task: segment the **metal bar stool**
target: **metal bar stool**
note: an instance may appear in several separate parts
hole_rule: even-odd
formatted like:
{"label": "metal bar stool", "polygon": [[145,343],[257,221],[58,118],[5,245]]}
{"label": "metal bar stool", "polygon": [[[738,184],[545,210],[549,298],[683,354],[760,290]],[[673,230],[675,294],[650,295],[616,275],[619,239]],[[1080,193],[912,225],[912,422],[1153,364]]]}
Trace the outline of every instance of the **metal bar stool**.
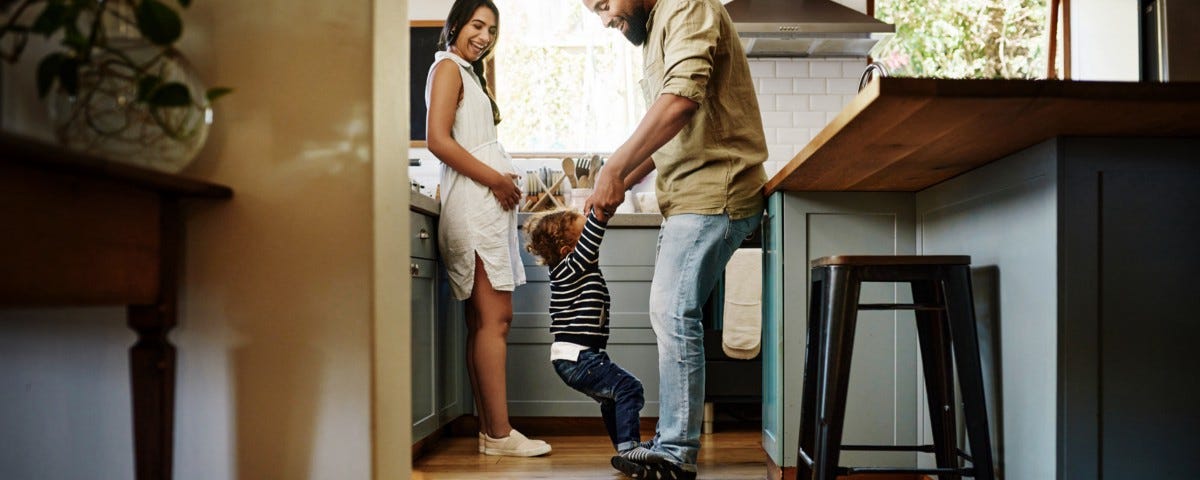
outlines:
{"label": "metal bar stool", "polygon": [[[937,475],[942,480],[972,477],[976,479],[993,480],[994,474],[970,281],[970,256],[831,256],[814,260],[811,265],[811,294],[801,408],[800,438],[797,459],[797,480],[835,480],[838,475],[907,473]],[[842,445],[843,425],[857,314],[861,310],[914,310],[934,439],[933,445],[893,446]],[[934,453],[938,468],[842,467],[837,463],[842,450],[865,451],[914,451]],[[861,282],[906,282],[911,284],[914,304],[858,304]],[[954,406],[954,360],[957,364],[964,414],[971,455],[957,448],[955,437],[956,417]],[[959,457],[971,463],[969,467],[959,467]]]}

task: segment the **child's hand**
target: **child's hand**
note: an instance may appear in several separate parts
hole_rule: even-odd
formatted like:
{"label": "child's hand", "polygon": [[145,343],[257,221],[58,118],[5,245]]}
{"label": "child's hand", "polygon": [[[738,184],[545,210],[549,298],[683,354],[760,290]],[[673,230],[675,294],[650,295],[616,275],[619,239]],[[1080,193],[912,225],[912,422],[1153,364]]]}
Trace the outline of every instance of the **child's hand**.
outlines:
{"label": "child's hand", "polygon": [[599,221],[604,222],[608,222],[609,216],[604,211],[597,207],[592,207],[591,211],[596,217]]}
{"label": "child's hand", "polygon": [[516,186],[516,181],[520,178],[518,175],[510,173],[498,173],[489,186],[491,192],[505,211],[510,210],[519,203],[522,195],[520,188]]}

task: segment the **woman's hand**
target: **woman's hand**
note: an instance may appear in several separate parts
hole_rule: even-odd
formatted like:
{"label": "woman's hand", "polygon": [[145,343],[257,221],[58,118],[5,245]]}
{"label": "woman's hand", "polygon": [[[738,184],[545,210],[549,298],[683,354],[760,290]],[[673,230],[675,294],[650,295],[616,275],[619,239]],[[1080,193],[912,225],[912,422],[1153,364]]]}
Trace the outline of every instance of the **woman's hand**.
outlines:
{"label": "woman's hand", "polygon": [[513,209],[519,203],[522,196],[521,190],[517,187],[516,182],[520,177],[518,175],[510,173],[500,173],[498,172],[488,186],[502,208],[506,211]]}

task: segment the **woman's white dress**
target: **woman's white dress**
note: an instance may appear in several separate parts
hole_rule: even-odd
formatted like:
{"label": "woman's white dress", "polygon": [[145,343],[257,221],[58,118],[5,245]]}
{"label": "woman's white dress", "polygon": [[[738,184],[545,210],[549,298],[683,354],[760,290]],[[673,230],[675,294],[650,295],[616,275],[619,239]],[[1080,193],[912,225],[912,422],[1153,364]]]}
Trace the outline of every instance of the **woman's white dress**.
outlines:
{"label": "woman's white dress", "polygon": [[[525,283],[524,267],[520,259],[516,209],[505,211],[487,187],[443,164],[440,177],[441,207],[438,232],[438,242],[454,296],[461,300],[470,297],[474,284],[475,255],[479,255],[493,289],[508,292]],[[455,54],[443,51],[435,53],[435,61],[429,72],[425,93],[426,105],[429,106],[430,82],[434,71],[442,61],[452,61],[458,65],[463,85],[463,100],[458,104],[451,136],[477,159],[502,173],[517,173],[512,161],[499,142],[490,102],[468,62]]]}

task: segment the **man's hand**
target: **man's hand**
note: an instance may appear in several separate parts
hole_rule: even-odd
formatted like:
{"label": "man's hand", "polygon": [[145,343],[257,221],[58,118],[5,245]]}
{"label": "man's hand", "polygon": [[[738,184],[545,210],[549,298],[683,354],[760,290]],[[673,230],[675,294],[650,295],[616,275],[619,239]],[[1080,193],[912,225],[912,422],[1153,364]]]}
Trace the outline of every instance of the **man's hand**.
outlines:
{"label": "man's hand", "polygon": [[594,187],[594,193],[585,201],[584,214],[595,209],[598,219],[605,220],[613,215],[616,209],[624,200],[624,182],[607,173],[602,169],[598,175],[599,177]]}

